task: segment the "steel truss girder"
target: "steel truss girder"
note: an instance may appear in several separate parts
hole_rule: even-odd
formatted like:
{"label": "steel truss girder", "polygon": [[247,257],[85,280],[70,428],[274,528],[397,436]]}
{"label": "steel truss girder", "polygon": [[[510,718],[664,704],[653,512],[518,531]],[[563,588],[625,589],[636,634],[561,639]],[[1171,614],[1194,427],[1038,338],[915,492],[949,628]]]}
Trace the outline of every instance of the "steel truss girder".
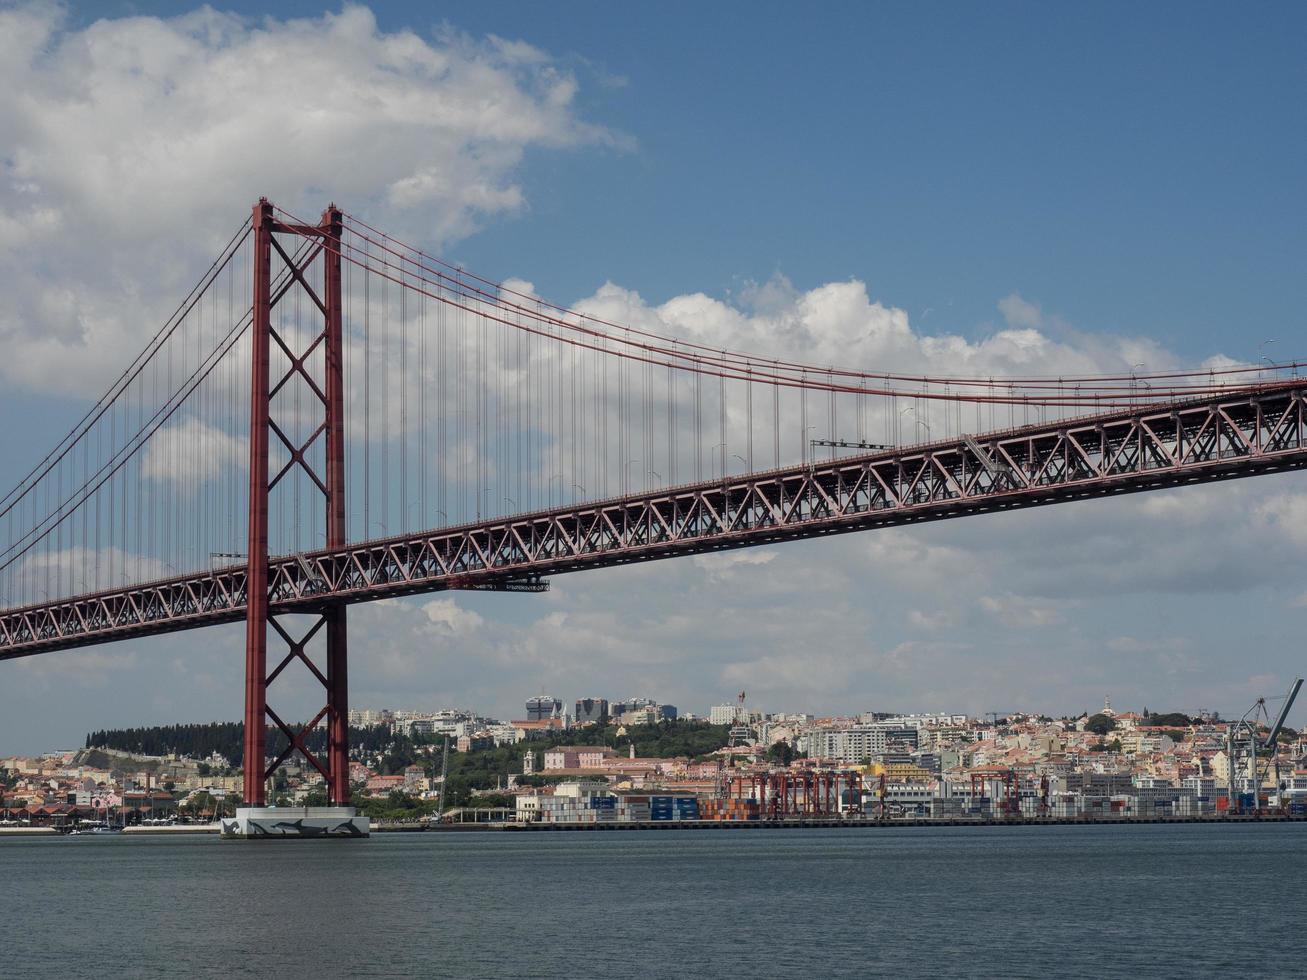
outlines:
{"label": "steel truss girder", "polygon": [[309,722],[297,729],[283,721],[270,705],[264,705],[266,715],[286,737],[288,744],[269,766],[264,767],[262,781],[270,778],[281,765],[297,752],[304,758],[330,783],[332,778],[328,763],[323,761],[307,747],[306,738],[332,711],[331,699],[332,685],[330,680],[308,655],[307,646],[319,632],[330,627],[329,615],[319,615],[300,639],[296,640],[275,617],[269,616],[268,623],[284,643],[288,651],[277,667],[268,673],[265,680],[265,688],[271,685],[287,666],[297,660],[320,682],[327,697],[327,702]]}
{"label": "steel truss girder", "polygon": [[[614,499],[269,560],[269,609],[274,614],[321,611],[333,605],[449,589],[505,588],[552,574],[734,548],[1294,470],[1307,466],[1306,381],[1224,396],[1041,424],[961,439],[753,474]],[[0,660],[239,620],[245,615],[245,567],[230,568],[0,612]],[[988,460],[980,459],[967,442],[980,446]]]}

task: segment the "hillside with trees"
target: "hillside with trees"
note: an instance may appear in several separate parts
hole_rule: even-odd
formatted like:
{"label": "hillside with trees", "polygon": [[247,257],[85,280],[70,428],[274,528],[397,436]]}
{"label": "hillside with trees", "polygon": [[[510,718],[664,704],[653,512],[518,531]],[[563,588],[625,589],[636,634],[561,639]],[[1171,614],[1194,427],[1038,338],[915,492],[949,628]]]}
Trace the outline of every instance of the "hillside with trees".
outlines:
{"label": "hillside with trees", "polygon": [[[625,755],[634,746],[637,757],[678,757],[701,758],[727,745],[729,727],[677,719],[627,728],[589,726],[478,751],[458,753],[451,742],[446,799],[448,805],[467,805],[475,792],[506,786],[508,777],[521,774],[526,752],[540,753],[560,745],[606,745]],[[241,763],[244,727],[242,722],[217,722],[96,731],[87,735],[85,747],[159,756],[174,754],[202,761],[217,751],[238,768]],[[380,775],[398,775],[411,765],[419,765],[428,775],[437,775],[445,736],[396,734],[385,726],[350,729],[351,756]],[[406,798],[382,802],[369,801],[364,809],[393,814],[412,811],[417,804]],[[307,744],[315,751],[325,754],[326,732],[321,728],[308,735]],[[279,753],[286,743],[283,733],[269,731],[268,754]],[[281,787],[274,782],[274,797]]]}

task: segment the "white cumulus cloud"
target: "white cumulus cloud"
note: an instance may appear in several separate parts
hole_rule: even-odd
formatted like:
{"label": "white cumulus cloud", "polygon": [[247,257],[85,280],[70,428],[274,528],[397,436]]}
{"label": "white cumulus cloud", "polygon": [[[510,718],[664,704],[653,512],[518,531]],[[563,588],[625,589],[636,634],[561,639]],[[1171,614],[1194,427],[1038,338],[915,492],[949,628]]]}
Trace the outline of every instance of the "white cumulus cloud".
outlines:
{"label": "white cumulus cloud", "polygon": [[141,474],[150,479],[170,484],[178,490],[189,493],[205,482],[224,476],[233,470],[248,472],[248,440],[222,431],[194,417],[188,417],[176,423],[164,427],[146,444]]}
{"label": "white cumulus cloud", "polygon": [[482,617],[476,612],[462,608],[452,598],[440,598],[425,603],[422,608],[433,630],[438,633],[450,636],[463,636],[479,629],[483,623]]}
{"label": "white cumulus cloud", "polygon": [[0,372],[7,382],[81,393],[102,388],[107,370],[122,359],[105,353],[138,350],[261,194],[294,212],[315,215],[331,200],[388,228],[440,244],[470,233],[489,217],[519,210],[527,204],[515,173],[527,148],[620,143],[617,137],[580,119],[572,108],[578,80],[527,44],[476,39],[445,29],[432,36],[380,30],[370,10],[360,5],[306,20],[249,19],[205,7],[175,18],[128,17],[71,28],[62,8],[44,2],[0,8],[0,287],[9,299],[0,310],[0,340],[8,353]]}

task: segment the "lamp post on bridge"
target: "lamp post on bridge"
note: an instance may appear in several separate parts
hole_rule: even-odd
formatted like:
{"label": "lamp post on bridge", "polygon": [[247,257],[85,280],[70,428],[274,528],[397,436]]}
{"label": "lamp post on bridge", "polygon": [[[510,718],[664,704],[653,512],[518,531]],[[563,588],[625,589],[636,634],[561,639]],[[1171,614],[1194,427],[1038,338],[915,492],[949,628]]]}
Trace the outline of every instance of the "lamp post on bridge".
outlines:
{"label": "lamp post on bridge", "polygon": [[725,456],[726,442],[720,442],[710,447],[711,467],[710,473],[713,480],[718,479],[718,454],[717,450],[722,450],[721,459],[721,479],[725,479],[726,475],[725,470]]}
{"label": "lamp post on bridge", "polygon": [[1135,362],[1131,368],[1131,401],[1132,405],[1137,399],[1138,387],[1139,380],[1137,376],[1137,369],[1145,369],[1146,371],[1147,366],[1145,362]]}
{"label": "lamp post on bridge", "polygon": [[900,445],[902,441],[901,430],[901,426],[904,415],[910,412],[915,413],[915,406],[909,406],[900,410],[896,423],[895,432],[895,443],[896,447]]}
{"label": "lamp post on bridge", "polygon": [[[299,534],[302,526],[297,522],[290,525],[288,538],[292,543],[293,551],[298,553],[303,551],[313,549],[302,549],[298,546]],[[315,530],[314,535],[314,544],[320,538],[325,546],[327,539],[327,535],[325,531],[319,530]]]}
{"label": "lamp post on bridge", "polygon": [[[1275,367],[1274,362],[1264,354],[1264,348],[1276,342],[1274,339],[1264,339],[1258,346],[1259,361],[1258,362],[1258,381],[1261,382],[1262,378],[1262,372],[1261,365],[1263,361],[1268,364],[1274,373]],[[1274,374],[1272,374],[1272,380],[1274,380]]]}

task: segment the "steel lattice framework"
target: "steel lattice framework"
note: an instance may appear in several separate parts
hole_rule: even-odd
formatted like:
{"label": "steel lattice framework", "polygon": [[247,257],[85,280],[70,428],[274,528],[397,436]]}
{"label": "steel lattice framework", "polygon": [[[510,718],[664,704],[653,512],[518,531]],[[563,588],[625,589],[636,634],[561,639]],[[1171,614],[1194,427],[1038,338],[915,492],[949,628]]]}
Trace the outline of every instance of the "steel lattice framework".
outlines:
{"label": "steel lattice framework", "polygon": [[[677,556],[1300,469],[1307,465],[1306,380],[1230,395],[1035,425],[985,435],[676,487],[657,492],[269,559],[267,569],[267,615],[328,614],[345,604],[448,589],[539,590],[547,575]],[[246,619],[249,579],[243,565],[0,613],[0,660]],[[292,655],[303,645],[284,634]]]}
{"label": "steel lattice framework", "polygon": [[[348,803],[347,648],[346,605],[338,600],[314,604],[315,622],[296,639],[293,624],[279,623],[269,602],[269,493],[297,466],[321,494],[326,520],[326,543],[334,548],[345,546],[344,413],[340,243],[343,214],[332,205],[316,226],[291,226],[277,220],[272,205],[264,198],[253,208],[254,264],[251,345],[251,383],[249,515],[245,600],[247,622],[244,739],[244,800],[256,806],[264,804],[267,778],[293,753],[298,752],[324,777],[332,804]],[[301,731],[291,726],[268,705],[268,687],[296,660],[322,684],[326,703]],[[290,438],[274,416],[273,405],[278,391],[300,380],[321,412],[320,421],[302,444]],[[297,284],[311,301],[320,323],[301,350],[273,326],[271,312],[286,296],[291,284]],[[286,737],[288,745],[269,767],[262,766],[266,724],[269,718]],[[304,734],[326,719],[329,754],[325,763],[305,745]],[[305,256],[293,258],[278,241],[277,234],[306,237],[317,244]],[[322,671],[305,651],[318,632],[325,634],[326,670]],[[269,475],[269,442],[274,436],[284,448],[288,459],[275,475]],[[267,668],[269,630],[289,651],[270,673]],[[319,259],[323,267],[323,296],[319,296],[308,279],[308,269]],[[287,365],[274,380],[271,353],[274,344],[281,350]],[[319,438],[325,443],[324,463],[315,469],[310,451]],[[323,352],[320,384],[309,365],[319,347]],[[284,285],[274,288],[273,253],[278,257]]]}

